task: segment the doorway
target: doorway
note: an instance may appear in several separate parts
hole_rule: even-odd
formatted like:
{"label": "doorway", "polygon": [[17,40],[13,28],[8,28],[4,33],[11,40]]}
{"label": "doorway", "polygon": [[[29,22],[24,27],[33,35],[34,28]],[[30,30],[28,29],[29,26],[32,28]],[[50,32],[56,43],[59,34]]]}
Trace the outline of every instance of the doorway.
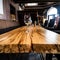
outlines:
{"label": "doorway", "polygon": [[48,15],[48,27],[53,27],[55,22],[55,14],[51,14],[53,15]]}
{"label": "doorway", "polygon": [[47,27],[54,27],[54,23],[56,19],[55,19],[57,16],[58,15],[57,8],[53,7],[51,7],[47,12],[47,18],[48,22]]}

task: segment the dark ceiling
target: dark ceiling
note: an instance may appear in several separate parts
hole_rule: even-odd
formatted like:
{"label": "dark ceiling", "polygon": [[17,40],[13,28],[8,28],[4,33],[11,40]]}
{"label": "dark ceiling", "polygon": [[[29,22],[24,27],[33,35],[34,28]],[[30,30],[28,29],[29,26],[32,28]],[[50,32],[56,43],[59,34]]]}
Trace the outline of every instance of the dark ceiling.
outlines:
{"label": "dark ceiling", "polygon": [[[43,2],[40,0],[11,0],[16,3],[17,3],[21,6],[22,4],[25,8],[26,9],[43,9],[47,8],[51,6],[57,5],[59,2],[45,2],[47,1]],[[23,5],[26,3],[38,3],[38,6],[26,7]]]}
{"label": "dark ceiling", "polygon": [[27,3],[38,2],[56,2],[54,1],[58,2],[58,0],[12,0],[16,3]]}
{"label": "dark ceiling", "polygon": [[[60,2],[46,2],[48,1],[43,2],[40,0],[12,0],[13,2],[19,4],[20,7],[22,7],[24,6],[24,10],[37,10],[37,9],[41,11],[42,12],[46,9],[47,9],[52,6],[59,5],[60,5]],[[26,3],[38,3],[38,6],[25,6]],[[23,6],[21,6],[21,5],[22,5]]]}

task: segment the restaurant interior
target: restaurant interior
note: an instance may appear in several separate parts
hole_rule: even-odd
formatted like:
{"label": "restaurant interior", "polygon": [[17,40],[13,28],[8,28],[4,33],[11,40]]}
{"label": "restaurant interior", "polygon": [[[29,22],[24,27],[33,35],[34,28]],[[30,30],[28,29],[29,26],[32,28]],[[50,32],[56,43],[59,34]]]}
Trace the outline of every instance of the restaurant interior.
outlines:
{"label": "restaurant interior", "polygon": [[48,1],[32,0],[0,0],[0,59],[2,60],[6,59],[7,60],[60,60],[60,57],[59,59],[60,55],[60,2],[52,1]]}

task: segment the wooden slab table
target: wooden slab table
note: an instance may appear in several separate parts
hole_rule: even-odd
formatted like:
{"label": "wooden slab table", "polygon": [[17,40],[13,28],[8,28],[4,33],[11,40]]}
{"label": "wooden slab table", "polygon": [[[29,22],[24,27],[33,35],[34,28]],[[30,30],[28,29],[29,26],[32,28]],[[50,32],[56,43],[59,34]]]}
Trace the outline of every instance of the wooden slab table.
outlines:
{"label": "wooden slab table", "polygon": [[0,53],[28,53],[32,51],[34,52],[41,53],[60,53],[60,35],[56,33],[43,28],[44,27],[38,26],[33,27],[35,26],[30,26],[28,27],[24,26],[19,28],[18,28],[8,32],[0,35]]}

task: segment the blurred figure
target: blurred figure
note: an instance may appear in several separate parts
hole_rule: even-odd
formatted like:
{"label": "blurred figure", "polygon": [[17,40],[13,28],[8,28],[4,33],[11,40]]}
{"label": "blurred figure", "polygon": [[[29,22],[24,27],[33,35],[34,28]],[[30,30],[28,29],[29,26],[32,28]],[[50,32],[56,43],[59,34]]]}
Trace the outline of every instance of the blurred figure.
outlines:
{"label": "blurred figure", "polygon": [[27,30],[26,33],[30,32],[30,28],[29,27],[31,26],[32,22],[30,14],[25,14],[24,17],[24,22],[27,26]]}
{"label": "blurred figure", "polygon": [[30,14],[25,14],[24,17],[24,22],[27,26],[32,24],[32,22]]}

